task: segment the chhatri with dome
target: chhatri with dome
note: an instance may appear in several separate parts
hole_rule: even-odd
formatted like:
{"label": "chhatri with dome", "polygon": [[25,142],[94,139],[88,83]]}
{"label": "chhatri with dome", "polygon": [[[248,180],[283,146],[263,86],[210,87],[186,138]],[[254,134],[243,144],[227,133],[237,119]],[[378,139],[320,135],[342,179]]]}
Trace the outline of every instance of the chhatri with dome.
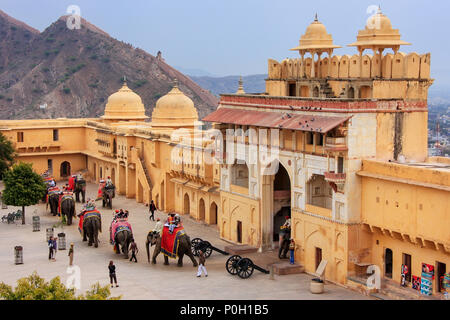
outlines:
{"label": "chhatri with dome", "polygon": [[[325,280],[365,291],[366,266],[377,265],[384,280],[400,283],[404,264],[410,271],[408,279],[421,276],[422,263],[433,265],[438,261],[436,279],[445,265],[450,269],[450,241],[447,222],[450,195],[450,160],[438,157],[430,158],[427,151],[428,89],[433,83],[430,74],[430,53],[401,52],[412,45],[403,40],[394,22],[379,10],[370,20],[361,22],[360,31],[355,27],[356,42],[346,45],[355,49],[354,55],[339,54],[342,46],[334,43],[331,30],[316,16],[311,23],[298,23],[305,32],[299,32],[299,44],[290,50],[300,53],[298,57],[281,60],[269,59],[265,93],[248,93],[241,78],[234,93],[222,94],[216,110],[200,120],[194,104],[175,80],[172,89],[157,101],[151,115],[147,113],[142,99],[125,84],[107,100],[103,117],[92,119],[3,120],[0,131],[13,141],[20,161],[30,162],[39,174],[49,169],[57,180],[63,180],[72,174],[82,172],[88,181],[96,182],[110,176],[119,194],[146,204],[153,200],[160,211],[177,213],[217,228],[219,237],[233,245],[245,245],[249,251],[276,252],[280,244],[280,229],[287,215],[291,220],[291,238],[295,240],[295,271],[313,273],[326,260]],[[435,282],[430,292],[434,295],[440,294],[439,283]],[[281,48],[280,55],[289,52],[289,48]]]}

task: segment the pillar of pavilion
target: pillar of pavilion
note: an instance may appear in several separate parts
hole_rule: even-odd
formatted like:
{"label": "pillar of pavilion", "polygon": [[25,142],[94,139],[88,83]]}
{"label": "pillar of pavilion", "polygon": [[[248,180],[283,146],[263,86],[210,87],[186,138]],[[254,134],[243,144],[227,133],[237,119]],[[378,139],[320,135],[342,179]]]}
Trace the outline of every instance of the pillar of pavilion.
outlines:
{"label": "pillar of pavilion", "polygon": [[378,54],[379,60],[379,70],[377,70],[376,75],[382,78],[383,77],[382,70],[382,65],[383,51],[389,48],[393,50],[395,55],[399,50],[401,45],[411,45],[410,43],[400,40],[401,37],[398,29],[393,29],[390,19],[382,13],[380,7],[378,11],[379,12],[368,19],[365,29],[358,31],[357,42],[347,45],[349,46],[356,47],[360,55],[360,76],[362,69],[362,60],[363,52],[367,49],[372,50],[375,58]]}
{"label": "pillar of pavilion", "polygon": [[[305,77],[304,58],[306,53],[310,53],[312,57],[312,61],[311,78],[315,78],[320,77],[321,72],[320,67],[321,57],[323,53],[327,53],[329,57],[328,70],[328,74],[330,74],[331,61],[331,57],[334,49],[342,47],[333,44],[333,40],[331,34],[328,34],[326,28],[322,23],[318,21],[317,14],[316,15],[315,20],[308,26],[304,35],[302,35],[299,42],[299,46],[289,50],[294,51],[298,51],[301,57],[301,77]],[[318,57],[318,70],[315,70],[315,57],[316,53]]]}

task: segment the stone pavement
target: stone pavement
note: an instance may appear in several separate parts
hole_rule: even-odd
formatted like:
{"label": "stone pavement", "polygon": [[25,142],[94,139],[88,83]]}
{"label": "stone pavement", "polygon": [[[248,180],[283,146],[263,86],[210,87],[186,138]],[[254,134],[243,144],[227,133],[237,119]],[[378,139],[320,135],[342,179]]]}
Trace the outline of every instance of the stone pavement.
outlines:
{"label": "stone pavement", "polygon": [[[148,208],[143,204],[136,203],[134,199],[127,199],[123,196],[117,196],[113,201],[113,210],[122,208],[130,211],[129,221],[132,226],[135,239],[139,248],[138,263],[131,262],[114,253],[109,241],[109,226],[112,216],[112,210],[101,208],[101,201],[97,202],[102,215],[102,232],[99,237],[100,241],[99,248],[89,247],[82,239],[77,229],[78,219],[74,220],[74,225],[55,228],[55,235],[63,230],[66,234],[66,247],[74,242],[74,264],[81,268],[81,290],[77,293],[83,293],[95,282],[105,285],[109,284],[108,267],[109,260],[114,260],[119,286],[110,290],[113,296],[122,295],[123,299],[188,299],[213,300],[217,299],[232,300],[286,299],[291,300],[341,300],[372,299],[349,290],[330,284],[326,285],[324,294],[314,295],[309,292],[309,283],[313,276],[305,274],[275,276],[275,280],[270,280],[270,276],[255,270],[252,276],[245,280],[229,274],[225,269],[225,262],[229,258],[214,251],[205,263],[209,277],[196,278],[197,268],[193,267],[189,257],[185,256],[183,268],[177,267],[176,260],[170,259],[170,266],[163,266],[163,255],[158,256],[156,265],[149,264],[146,257],[145,242],[148,231],[153,228],[155,222],[149,220]],[[0,281],[15,286],[18,279],[29,275],[34,271],[48,280],[59,275],[64,284],[69,276],[66,272],[68,265],[68,250],[57,251],[55,262],[49,261],[46,240],[46,229],[58,223],[59,219],[50,215],[45,209],[45,203],[26,208],[26,225],[22,226],[20,220],[14,224],[0,223]],[[182,221],[188,234],[192,239],[198,237],[208,241],[214,246],[223,249],[228,243],[220,239],[218,229],[214,226],[209,226],[182,215]],[[274,253],[256,254],[247,255],[257,264],[263,266],[278,261]],[[13,252],[14,246],[24,246],[24,265],[15,265]],[[32,217],[35,213],[41,217],[41,232],[32,232]],[[97,185],[88,184],[87,197],[95,197],[97,193]],[[0,216],[18,209],[10,206],[7,210],[0,210]],[[164,221],[167,215],[158,211],[155,216]],[[77,203],[77,214],[82,206]]]}

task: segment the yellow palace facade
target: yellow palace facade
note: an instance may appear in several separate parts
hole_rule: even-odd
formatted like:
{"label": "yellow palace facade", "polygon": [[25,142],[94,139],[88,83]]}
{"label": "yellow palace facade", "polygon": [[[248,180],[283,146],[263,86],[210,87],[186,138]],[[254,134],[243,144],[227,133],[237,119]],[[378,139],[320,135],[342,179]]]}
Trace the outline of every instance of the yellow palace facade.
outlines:
{"label": "yellow palace facade", "polygon": [[[323,24],[316,20],[310,24],[294,51],[299,51],[300,59],[269,60],[265,94],[246,94],[241,84],[237,93],[222,95],[218,108],[200,122],[193,102],[181,92],[177,85],[157,102],[151,121],[147,121],[141,99],[125,85],[108,99],[104,116],[98,119],[69,119],[1,121],[0,131],[14,142],[20,161],[31,162],[38,174],[50,168],[58,180],[80,171],[93,182],[110,175],[119,193],[144,203],[154,200],[160,210],[177,212],[218,227],[221,238],[232,243],[250,245],[261,251],[277,249],[279,230],[285,216],[292,216],[292,236],[296,243],[295,260],[312,274],[323,259],[328,261],[325,279],[339,284],[359,288],[364,287],[367,266],[377,266],[384,281],[400,283],[402,265],[408,266],[407,286],[412,287],[413,277],[421,277],[423,263],[435,267],[432,294],[441,294],[441,276],[450,270],[450,160],[446,158],[429,158],[427,152],[428,88],[434,83],[430,76],[430,54],[402,53],[399,47],[407,45],[385,15],[379,11],[358,34],[357,41],[351,44],[358,52],[354,55],[332,55],[338,48]],[[203,123],[211,123],[212,130],[203,130]]]}

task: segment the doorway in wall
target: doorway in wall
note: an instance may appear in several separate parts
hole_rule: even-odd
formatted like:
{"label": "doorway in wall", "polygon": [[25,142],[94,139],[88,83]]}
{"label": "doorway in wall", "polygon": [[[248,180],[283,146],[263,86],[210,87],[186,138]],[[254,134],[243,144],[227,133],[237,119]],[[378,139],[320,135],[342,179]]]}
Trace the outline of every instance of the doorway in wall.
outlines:
{"label": "doorway in wall", "polygon": [[241,221],[237,221],[237,241],[238,243],[242,243],[242,223]]}
{"label": "doorway in wall", "polygon": [[60,170],[60,175],[62,178],[66,178],[66,177],[70,176],[71,172],[70,162],[65,161],[61,163]]}
{"label": "doorway in wall", "polygon": [[322,249],[317,247],[316,246],[315,259],[315,267],[316,271],[319,266],[322,260]]}
{"label": "doorway in wall", "polygon": [[295,97],[296,95],[296,84],[295,82],[293,83],[289,83],[289,84],[288,87],[289,85],[288,91],[289,89],[288,95],[291,97]]}
{"label": "doorway in wall", "polygon": [[186,193],[184,196],[184,211],[183,209],[184,214],[189,215],[190,215],[190,202],[189,195]]}
{"label": "doorway in wall", "polygon": [[436,273],[437,291],[438,292],[445,292],[445,288],[443,286],[443,282],[446,271],[446,264],[440,262],[436,262],[436,268],[437,266]]}
{"label": "doorway in wall", "polygon": [[210,215],[209,222],[212,226],[213,225],[217,224],[218,217],[217,216],[218,212],[216,203],[214,202],[212,202],[210,208]]}
{"label": "doorway in wall", "polygon": [[411,260],[412,260],[411,255],[403,253],[403,264],[407,266],[408,273],[407,273],[405,278],[406,282],[411,282],[411,276],[412,272],[411,265],[412,265]]}
{"label": "doorway in wall", "polygon": [[393,253],[391,249],[387,248],[385,250],[385,277],[392,279],[393,265]]}
{"label": "doorway in wall", "polygon": [[53,163],[52,159],[48,159],[48,171],[51,176],[53,173]]}

